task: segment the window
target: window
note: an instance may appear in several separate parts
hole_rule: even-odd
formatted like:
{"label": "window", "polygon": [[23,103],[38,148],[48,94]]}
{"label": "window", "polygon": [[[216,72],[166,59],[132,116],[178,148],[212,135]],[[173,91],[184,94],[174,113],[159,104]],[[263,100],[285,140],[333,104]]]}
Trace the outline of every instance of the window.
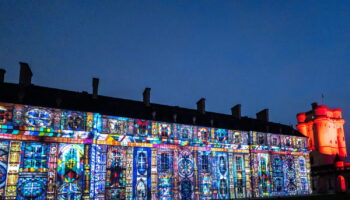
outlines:
{"label": "window", "polygon": [[209,166],[208,155],[203,155],[201,156],[202,162],[201,170],[202,169],[204,171],[208,171],[209,170]]}
{"label": "window", "polygon": [[236,170],[238,171],[242,171],[242,157],[236,157]]}
{"label": "window", "polygon": [[298,140],[297,143],[297,147],[300,148],[302,147],[302,143],[301,140]]}
{"label": "window", "polygon": [[140,125],[139,128],[139,133],[145,133],[147,129],[147,125]]}
{"label": "window", "polygon": [[286,146],[289,146],[287,147],[291,146],[291,141],[289,137],[286,137]]}
{"label": "window", "polygon": [[265,158],[261,158],[260,167],[261,165],[261,170],[262,172],[266,172],[266,162]]}
{"label": "window", "polygon": [[272,144],[273,146],[277,146],[277,138],[273,137],[275,138],[272,138]]}
{"label": "window", "polygon": [[166,137],[168,136],[167,128],[166,127],[162,127],[161,130],[161,136]]}
{"label": "window", "polygon": [[241,179],[237,179],[237,190],[238,194],[242,194],[243,192],[243,180]]}
{"label": "window", "polygon": [[188,139],[189,135],[189,130],[187,128],[183,128],[185,129],[182,129],[182,139]]}
{"label": "window", "polygon": [[299,160],[299,164],[300,170],[301,172],[305,172],[306,171],[305,164],[305,159],[302,157],[300,157]]}
{"label": "window", "polygon": [[307,191],[307,182],[306,178],[301,178],[300,180],[302,188],[302,191]]}
{"label": "window", "polygon": [[165,172],[169,170],[170,167],[169,162],[169,155],[164,153],[162,155],[161,153],[160,166],[160,170],[161,172]]}
{"label": "window", "polygon": [[258,143],[259,145],[263,145],[265,141],[264,140],[264,135],[260,134],[258,136]]}
{"label": "window", "polygon": [[241,137],[239,133],[235,133],[234,138],[234,143],[237,144],[241,143]]}
{"label": "window", "polygon": [[333,183],[331,178],[329,176],[328,181],[329,189],[332,190],[333,190]]}
{"label": "window", "polygon": [[277,192],[281,192],[283,187],[282,183],[283,185],[282,178],[276,178],[274,182],[275,190]]}

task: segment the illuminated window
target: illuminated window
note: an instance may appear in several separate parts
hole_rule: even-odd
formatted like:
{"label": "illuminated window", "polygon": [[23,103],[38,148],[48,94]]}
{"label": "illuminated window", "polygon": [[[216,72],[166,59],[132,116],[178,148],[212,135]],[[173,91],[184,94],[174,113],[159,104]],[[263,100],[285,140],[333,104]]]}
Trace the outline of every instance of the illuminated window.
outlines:
{"label": "illuminated window", "polygon": [[46,128],[47,127],[51,125],[51,123],[52,115],[50,111],[43,109],[33,108],[26,112],[25,117],[26,124],[29,126]]}
{"label": "illuminated window", "polygon": [[302,157],[299,158],[299,163],[300,171],[302,172],[306,172],[305,161],[306,160]]}
{"label": "illuminated window", "polygon": [[237,171],[241,171],[242,169],[242,157],[236,157],[236,169]]}
{"label": "illuminated window", "polygon": [[265,158],[261,158],[261,169],[264,173],[266,170],[266,162]]}
{"label": "illuminated window", "polygon": [[263,145],[265,141],[264,139],[264,135],[263,134],[259,134],[258,137],[258,143],[259,145]]}
{"label": "illuminated window", "polygon": [[171,129],[170,125],[166,124],[161,124],[159,127],[159,134],[161,137],[165,137],[165,138],[170,136],[171,134]]}
{"label": "illuminated window", "polygon": [[161,155],[160,166],[160,170],[161,172],[165,172],[169,170],[170,169],[169,160],[169,155],[164,153],[162,154]]}
{"label": "illuminated window", "polygon": [[24,155],[24,161],[23,159],[24,164],[23,167],[25,171],[29,171],[31,172],[35,171],[38,172],[42,172],[46,171],[47,165],[46,155],[47,151],[47,147],[45,144],[37,143],[27,143],[25,148]]}
{"label": "illuminated window", "polygon": [[235,133],[234,138],[234,143],[236,144],[240,144],[241,142],[241,137],[239,133]]}
{"label": "illuminated window", "polygon": [[307,191],[307,179],[305,178],[301,178],[300,180],[302,188],[302,191]]}
{"label": "illuminated window", "polygon": [[300,148],[302,147],[302,143],[301,140],[298,140],[297,143],[297,147]]}
{"label": "illuminated window", "polygon": [[189,130],[186,128],[182,129],[182,133],[181,131],[182,135],[183,140],[184,139],[188,139],[189,137]]}
{"label": "illuminated window", "polygon": [[346,192],[346,188],[347,190],[346,185],[345,178],[341,175],[339,175],[337,179],[338,184],[340,192]]}
{"label": "illuminated window", "polygon": [[272,166],[273,170],[273,172],[278,173],[282,172],[283,165],[282,160],[279,156],[277,156],[273,158]]}
{"label": "illuminated window", "polygon": [[237,179],[237,192],[240,194],[244,193],[243,192],[243,180],[241,179]]}
{"label": "illuminated window", "polygon": [[201,167],[203,171],[208,171],[209,169],[209,162],[208,155],[202,155],[201,157],[202,161],[201,165],[202,163]]}

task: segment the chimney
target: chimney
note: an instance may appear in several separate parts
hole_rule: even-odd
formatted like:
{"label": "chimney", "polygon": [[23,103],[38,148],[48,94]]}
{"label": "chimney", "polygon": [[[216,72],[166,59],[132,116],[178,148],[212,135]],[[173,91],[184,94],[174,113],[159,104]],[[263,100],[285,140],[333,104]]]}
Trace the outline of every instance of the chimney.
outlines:
{"label": "chimney", "polygon": [[31,81],[33,74],[28,64],[26,63],[20,62],[20,70],[19,85],[22,86],[29,86],[31,85]]}
{"label": "chimney", "polygon": [[173,114],[173,120],[176,124],[177,118],[177,114],[175,114],[177,113]]}
{"label": "chimney", "polygon": [[4,81],[6,70],[2,69],[0,69],[0,84],[3,83],[4,83]]}
{"label": "chimney", "polygon": [[235,106],[231,108],[232,116],[238,119],[242,118],[241,117],[241,104],[239,104],[235,105]]}
{"label": "chimney", "polygon": [[152,119],[155,120],[156,118],[156,111],[153,111],[152,114]]}
{"label": "chimney", "polygon": [[146,106],[150,106],[150,94],[151,88],[145,88],[144,92],[143,93],[143,101]]}
{"label": "chimney", "polygon": [[269,109],[265,109],[257,113],[256,114],[257,119],[260,120],[265,121],[269,121]]}
{"label": "chimney", "polygon": [[197,103],[197,111],[201,113],[201,114],[205,114],[205,98],[201,98]]}
{"label": "chimney", "polygon": [[318,103],[316,102],[314,102],[310,105],[312,106],[312,110],[314,110],[318,107]]}
{"label": "chimney", "polygon": [[62,100],[63,102],[62,96],[60,92],[59,91],[56,95],[56,106],[59,107],[61,106]]}
{"label": "chimney", "polygon": [[93,78],[92,82],[93,92],[93,99],[97,99],[98,95],[98,88],[99,82],[99,78]]}

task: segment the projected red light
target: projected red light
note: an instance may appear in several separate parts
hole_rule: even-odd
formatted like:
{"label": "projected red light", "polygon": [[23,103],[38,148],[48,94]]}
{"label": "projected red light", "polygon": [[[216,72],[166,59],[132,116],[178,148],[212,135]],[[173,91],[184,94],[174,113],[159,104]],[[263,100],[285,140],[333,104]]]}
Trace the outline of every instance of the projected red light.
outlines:
{"label": "projected red light", "polygon": [[347,157],[346,145],[343,126],[345,121],[342,117],[342,109],[330,109],[323,105],[318,105],[311,110],[312,111],[297,114],[298,125],[296,126],[301,133],[309,138],[309,149],[318,151],[323,154],[330,155],[337,155],[337,154],[341,157]]}

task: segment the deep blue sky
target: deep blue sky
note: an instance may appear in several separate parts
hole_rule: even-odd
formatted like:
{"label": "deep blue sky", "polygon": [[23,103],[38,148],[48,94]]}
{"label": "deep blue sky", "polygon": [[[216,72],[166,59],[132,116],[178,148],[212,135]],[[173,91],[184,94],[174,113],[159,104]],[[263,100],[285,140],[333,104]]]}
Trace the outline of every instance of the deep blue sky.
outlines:
{"label": "deep blue sky", "polygon": [[350,1],[300,1],[296,0],[256,1],[191,1],[187,0],[181,1],[164,0],[160,1],[52,1],[25,1],[1,0],[0,5],[0,67],[7,69],[6,82],[18,82],[19,61],[29,62],[34,74],[33,79],[34,84],[77,91],[91,91],[91,77],[100,77],[100,94],[117,97],[140,100],[144,87],[152,87],[151,102],[194,108],[197,100],[202,97],[207,98],[207,109],[216,112],[229,113],[232,106],[238,103],[242,103],[242,114],[251,117],[255,117],[255,113],[265,108],[270,108],[270,121],[296,125],[295,113],[310,110],[310,103],[317,101],[321,103],[321,93],[325,96],[324,102],[332,108],[342,108],[345,119],[349,121],[346,126],[348,147],[350,144]]}

